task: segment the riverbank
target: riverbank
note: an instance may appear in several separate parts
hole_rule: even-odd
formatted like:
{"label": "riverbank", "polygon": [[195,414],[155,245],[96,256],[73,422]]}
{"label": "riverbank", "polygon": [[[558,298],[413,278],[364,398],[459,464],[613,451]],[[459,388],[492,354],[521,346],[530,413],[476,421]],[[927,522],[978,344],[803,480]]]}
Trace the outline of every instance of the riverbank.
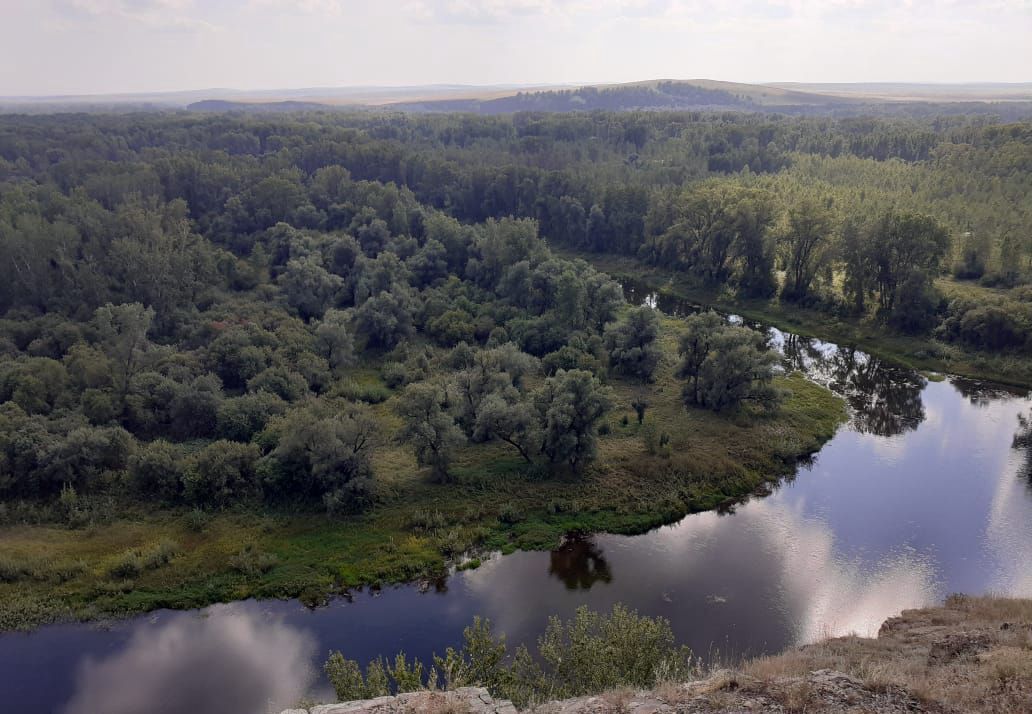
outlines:
{"label": "riverbank", "polygon": [[[1032,389],[1032,359],[984,352],[974,352],[926,337],[904,335],[872,319],[848,319],[772,299],[748,299],[739,297],[724,289],[716,290],[700,287],[684,273],[645,264],[632,257],[607,254],[582,253],[553,248],[556,253],[568,258],[581,258],[617,279],[645,284],[655,293],[741,315],[748,320],[764,323],[806,337],[819,337],[823,340],[857,347],[874,356],[890,360],[920,371],[946,373]],[[947,298],[982,293],[993,293],[992,289],[959,283],[950,279],[940,279],[936,284]]]}
{"label": "riverbank", "polygon": [[[720,668],[689,683],[664,683],[649,691],[616,690],[585,697],[548,703],[531,710],[540,714],[601,714],[614,711],[635,714],[670,712],[724,713],[731,712],[863,712],[867,714],[905,714],[996,713],[1025,711],[1032,698],[1032,600],[983,597],[951,596],[943,606],[906,611],[884,622],[876,638],[840,637],[796,648],[777,655],[750,660],[730,668]],[[385,714],[397,712],[467,712],[481,714],[513,714],[516,709],[507,701],[493,699],[486,689],[463,688],[452,692],[418,692],[373,700],[290,710],[283,714]]]}
{"label": "riverbank", "polygon": [[[452,567],[471,568],[479,564],[477,553],[554,548],[565,533],[639,533],[695,512],[729,505],[792,474],[798,462],[820,449],[846,417],[843,401],[797,373],[775,379],[787,395],[777,415],[749,412],[727,415],[683,407],[675,372],[679,320],[664,317],[660,342],[665,355],[655,383],[649,387],[645,423],[639,426],[631,403],[642,387],[628,381],[612,380],[614,407],[601,430],[599,459],[578,479],[558,479],[527,468],[514,451],[498,444],[475,444],[461,450],[454,461],[455,484],[431,484],[407,448],[393,443],[381,450],[374,465],[377,485],[376,505],[363,515],[333,520],[322,513],[246,512],[121,511],[118,515],[79,529],[55,525],[14,525],[0,529],[5,548],[0,567],[0,629],[22,629],[57,620],[127,615],[162,608],[185,609],[238,599],[299,597],[312,605],[353,588],[423,580],[430,586]],[[391,398],[375,407],[386,425],[392,424]]]}

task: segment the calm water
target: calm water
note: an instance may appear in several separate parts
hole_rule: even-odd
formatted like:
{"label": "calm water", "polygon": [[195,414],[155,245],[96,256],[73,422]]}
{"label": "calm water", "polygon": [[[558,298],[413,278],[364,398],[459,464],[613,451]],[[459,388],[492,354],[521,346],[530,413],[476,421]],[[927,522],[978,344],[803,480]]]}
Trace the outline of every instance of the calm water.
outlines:
{"label": "calm water", "polygon": [[[1019,418],[1032,407],[1025,395],[967,380],[927,381],[918,374],[879,362],[858,351],[771,331],[787,362],[848,398],[852,418],[807,466],[768,497],[751,499],[728,514],[702,513],[640,536],[603,536],[569,542],[552,553],[521,553],[489,559],[479,570],[456,574],[426,593],[413,586],[361,593],[312,612],[293,602],[244,602],[212,607],[200,612],[163,612],[109,625],[59,625],[24,634],[0,634],[0,701],[9,712],[196,714],[277,711],[307,693],[329,696],[318,670],[330,647],[363,661],[400,650],[424,658],[460,641],[462,629],[476,613],[488,617],[515,642],[535,640],[549,614],[570,615],[579,604],[605,610],[618,601],[670,620],[678,637],[702,655],[740,656],[774,651],[823,636],[853,632],[874,635],[881,621],[905,608],[935,603],[953,591],[1032,596],[1032,494],[1028,451],[1011,448]],[[661,301],[660,307],[676,315],[691,306]],[[639,301],[656,299],[629,291]]]}

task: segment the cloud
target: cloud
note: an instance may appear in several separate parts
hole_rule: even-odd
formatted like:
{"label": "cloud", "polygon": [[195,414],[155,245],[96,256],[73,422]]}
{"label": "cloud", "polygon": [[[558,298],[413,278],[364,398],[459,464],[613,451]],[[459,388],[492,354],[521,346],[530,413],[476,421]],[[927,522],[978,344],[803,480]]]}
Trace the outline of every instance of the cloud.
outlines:
{"label": "cloud", "polygon": [[144,26],[149,29],[163,31],[186,31],[191,32],[216,30],[216,26],[200,17],[200,13],[194,0],[55,0],[55,6],[59,13],[76,20],[113,18]]}
{"label": "cloud", "polygon": [[77,690],[63,714],[135,714],[155,710],[213,714],[240,712],[278,711],[297,702],[315,677],[310,665],[316,649],[315,640],[305,632],[242,606],[227,605],[210,608],[205,618],[192,614],[175,614],[166,625],[139,627],[123,650],[102,660],[87,660],[78,670]]}

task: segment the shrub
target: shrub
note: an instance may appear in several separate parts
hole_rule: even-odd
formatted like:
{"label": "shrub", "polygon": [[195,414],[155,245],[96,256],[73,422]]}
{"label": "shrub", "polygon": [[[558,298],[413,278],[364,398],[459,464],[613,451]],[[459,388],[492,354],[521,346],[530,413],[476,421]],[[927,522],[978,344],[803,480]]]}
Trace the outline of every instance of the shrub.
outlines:
{"label": "shrub", "polygon": [[194,504],[218,507],[226,507],[234,504],[252,502],[258,499],[260,492],[256,472],[256,464],[261,452],[256,445],[219,440],[206,447],[197,454],[187,469],[184,478],[185,493],[188,500]]}
{"label": "shrub", "polygon": [[225,400],[219,406],[217,417],[217,432],[220,437],[228,440],[244,442],[249,441],[266,426],[271,417],[283,414],[288,405],[279,395],[266,391],[260,391]]}
{"label": "shrub", "polygon": [[276,395],[288,402],[297,401],[309,393],[308,381],[302,375],[283,367],[273,367],[265,370],[248,380],[247,385],[248,391],[253,393],[265,391]]}
{"label": "shrub", "polygon": [[433,531],[446,526],[449,522],[439,510],[423,509],[417,509],[409,516],[408,525],[410,529],[418,531]]}
{"label": "shrub", "polygon": [[252,544],[248,544],[240,551],[230,559],[229,564],[230,568],[248,577],[255,577],[269,573],[278,563],[278,558],[274,555],[260,550]]}
{"label": "shrub", "polygon": [[507,503],[500,508],[498,518],[502,523],[509,524],[516,524],[526,519],[526,516],[519,507],[511,503]]}
{"label": "shrub", "polygon": [[[594,694],[623,687],[647,690],[664,681],[687,680],[696,670],[690,650],[675,645],[672,631],[668,620],[643,616],[618,604],[607,614],[595,613],[581,606],[572,620],[565,622],[553,616],[539,641],[537,656],[532,656],[526,647],[519,647],[510,659],[504,636],[495,637],[491,630],[491,623],[478,617],[465,629],[462,649],[448,648],[443,656],[436,655],[426,683],[432,689],[443,683],[449,689],[467,686],[485,686],[496,696],[509,699],[521,709],[550,700]],[[334,651],[324,668],[340,700],[380,696],[390,690],[388,676],[398,692],[423,687],[422,665],[417,662],[409,664],[402,653],[397,656],[393,667],[385,667],[381,659],[370,662],[364,676],[359,664]]]}
{"label": "shrub", "polygon": [[210,514],[198,508],[195,508],[183,515],[183,523],[187,530],[197,533],[203,532],[207,527],[211,520]]}
{"label": "shrub", "polygon": [[383,364],[381,368],[381,374],[387,387],[393,389],[406,385],[408,376],[407,369],[403,363],[395,361],[388,361]]}
{"label": "shrub", "polygon": [[108,570],[109,577],[125,580],[133,579],[140,576],[144,571],[160,568],[173,560],[181,551],[177,543],[169,540],[164,540],[149,549],[136,548],[125,551]]}
{"label": "shrub", "polygon": [[178,449],[167,441],[158,440],[145,445],[130,458],[128,471],[131,488],[139,495],[148,500],[155,501],[171,502],[179,498],[182,492],[182,483],[183,471],[181,463],[181,455]]}

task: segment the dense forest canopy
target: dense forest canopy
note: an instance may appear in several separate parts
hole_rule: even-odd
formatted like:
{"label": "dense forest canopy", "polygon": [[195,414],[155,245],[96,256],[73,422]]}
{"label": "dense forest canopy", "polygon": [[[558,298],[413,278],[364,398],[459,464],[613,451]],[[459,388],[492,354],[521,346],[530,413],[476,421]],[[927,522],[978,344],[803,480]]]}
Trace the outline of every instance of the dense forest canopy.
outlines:
{"label": "dense forest canopy", "polygon": [[[336,513],[363,509],[372,497],[370,462],[383,438],[402,438],[434,479],[448,482],[453,451],[461,444],[499,441],[534,468],[577,474],[595,457],[598,422],[612,405],[608,377],[650,382],[659,358],[652,310],[626,310],[619,284],[563,251],[620,254],[681,272],[700,285],[752,298],[778,298],[846,317],[866,316],[906,333],[928,334],[973,349],[1029,351],[1032,294],[1024,286],[1032,274],[1032,126],[979,118],[825,119],[746,114],[592,112],[496,116],[314,113],[266,116],[176,114],[13,116],[0,117],[0,312],[0,497],[47,501],[71,514],[82,496],[124,482],[145,501],[216,506],[262,503],[320,503]],[[726,410],[747,402],[777,408],[765,343],[753,333],[703,316],[691,322],[680,347],[687,406]],[[936,282],[946,275],[1000,287],[991,298],[945,300]],[[388,415],[370,409],[396,394]],[[648,401],[635,404],[641,422]]]}

